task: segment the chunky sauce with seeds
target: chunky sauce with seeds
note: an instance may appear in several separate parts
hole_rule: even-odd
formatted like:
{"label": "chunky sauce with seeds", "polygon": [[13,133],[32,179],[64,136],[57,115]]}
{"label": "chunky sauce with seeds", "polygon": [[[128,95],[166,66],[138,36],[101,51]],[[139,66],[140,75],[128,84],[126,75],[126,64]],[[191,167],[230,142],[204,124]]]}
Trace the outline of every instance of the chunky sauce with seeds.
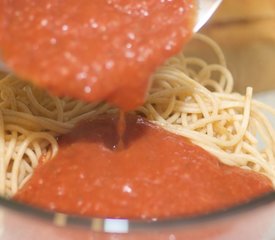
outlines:
{"label": "chunky sauce with seeds", "polygon": [[92,1],[86,0],[68,0],[64,1],[48,0],[12,0],[0,2],[0,49],[5,62],[15,73],[24,78],[32,81],[58,95],[65,95],[88,101],[106,100],[125,110],[133,109],[143,103],[150,75],[163,61],[180,50],[186,41],[190,38],[195,18],[195,0],[96,0]]}

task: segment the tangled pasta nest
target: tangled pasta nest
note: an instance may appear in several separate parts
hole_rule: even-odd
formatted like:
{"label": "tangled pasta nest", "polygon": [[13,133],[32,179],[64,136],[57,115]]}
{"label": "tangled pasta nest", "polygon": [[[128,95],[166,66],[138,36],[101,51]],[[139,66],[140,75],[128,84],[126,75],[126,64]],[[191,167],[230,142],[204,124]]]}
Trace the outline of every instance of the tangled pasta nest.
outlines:
{"label": "tangled pasta nest", "polygon": [[16,192],[30,177],[42,156],[45,161],[51,158],[58,152],[58,146],[56,137],[69,131],[73,128],[75,124],[81,120],[88,119],[105,111],[109,106],[102,104],[89,104],[67,98],[60,98],[52,96],[41,90],[13,76],[10,75],[0,80],[0,194],[9,197],[16,193]]}
{"label": "tangled pasta nest", "polygon": [[210,46],[216,54],[219,61],[219,64],[208,64],[202,58],[186,57],[183,52],[170,59],[161,67],[156,72],[152,78],[153,83],[145,104],[138,109],[148,119],[169,131],[183,136],[188,138],[194,143],[202,147],[217,157],[225,164],[237,166],[264,174],[272,180],[275,185],[275,132],[266,116],[264,114],[266,110],[275,115],[275,109],[252,99],[252,88],[248,87],[244,96],[240,94],[232,92],[233,88],[233,78],[229,70],[227,69],[222,51],[217,44],[206,36],[197,34],[194,38],[203,42]]}

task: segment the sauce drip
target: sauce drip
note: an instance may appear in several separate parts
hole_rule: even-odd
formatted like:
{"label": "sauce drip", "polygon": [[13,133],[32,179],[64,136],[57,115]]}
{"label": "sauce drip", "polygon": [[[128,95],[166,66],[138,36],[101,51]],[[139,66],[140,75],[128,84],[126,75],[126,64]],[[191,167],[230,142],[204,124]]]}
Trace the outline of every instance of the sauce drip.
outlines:
{"label": "sauce drip", "polygon": [[113,147],[118,142],[117,127],[118,116],[109,115],[101,117],[90,122],[84,122],[59,140],[60,149],[56,157],[36,169],[32,177],[14,197],[14,199],[42,208],[66,213],[90,216],[107,217],[117,217],[137,219],[148,219],[195,215],[209,212],[247,201],[252,198],[273,190],[271,183],[266,177],[250,171],[222,164],[218,159],[181,136],[177,136],[149,123],[140,117],[126,115],[126,126],[124,136],[124,149],[114,152]]}
{"label": "sauce drip", "polygon": [[13,71],[24,79],[28,79],[57,95],[73,97],[87,101],[97,101],[106,100],[126,110],[135,108],[143,103],[150,75],[164,60],[178,52],[191,36],[195,18],[195,0],[173,0],[169,1],[151,0],[102,0],[98,1],[76,0],[57,1],[53,0],[11,0],[9,1],[0,1],[0,49],[5,62]]}
{"label": "sauce drip", "polygon": [[126,128],[125,112],[121,110],[119,112],[119,117],[117,125],[118,142],[116,146],[114,146],[117,150],[121,150],[124,149],[124,136]]}

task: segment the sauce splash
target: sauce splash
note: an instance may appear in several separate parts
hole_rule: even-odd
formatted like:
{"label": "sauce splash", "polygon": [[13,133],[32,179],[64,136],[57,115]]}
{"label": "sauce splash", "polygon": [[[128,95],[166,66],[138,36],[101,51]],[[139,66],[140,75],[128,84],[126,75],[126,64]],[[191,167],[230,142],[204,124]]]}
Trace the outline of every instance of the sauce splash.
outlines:
{"label": "sauce splash", "polygon": [[33,176],[19,192],[15,195],[14,199],[42,208],[66,213],[90,216],[141,219],[165,218],[170,217],[187,216],[206,213],[247,201],[252,198],[273,190],[271,183],[266,177],[253,172],[234,167],[223,165],[218,159],[199,147],[184,138],[165,131],[139,117],[131,115],[126,116],[124,139],[125,147],[119,151],[114,151],[113,146],[118,143],[117,126],[118,116],[112,115],[106,115],[89,122],[84,122],[59,140],[60,148],[57,157],[36,168]]}

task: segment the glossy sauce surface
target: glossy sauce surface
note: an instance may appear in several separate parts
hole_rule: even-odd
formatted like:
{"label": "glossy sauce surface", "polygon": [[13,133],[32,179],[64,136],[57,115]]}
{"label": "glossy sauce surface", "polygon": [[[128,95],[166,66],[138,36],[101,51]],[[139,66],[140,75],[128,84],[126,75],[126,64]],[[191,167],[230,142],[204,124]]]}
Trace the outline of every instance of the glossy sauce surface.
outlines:
{"label": "glossy sauce surface", "polygon": [[143,103],[150,75],[166,59],[179,51],[191,35],[195,16],[194,0],[96,0],[92,1],[86,0],[68,0],[64,1],[48,0],[11,0],[0,2],[0,47],[3,58],[9,67],[21,77],[28,79],[58,95],[64,95],[90,101],[106,100],[126,110],[134,108]]}
{"label": "glossy sauce surface", "polygon": [[131,218],[138,219],[150,219],[194,215],[213,211],[247,201],[252,198],[272,190],[272,184],[266,177],[253,172],[221,164],[219,160],[201,148],[194,145],[184,138],[165,131],[147,122],[140,117],[128,115],[126,119],[126,127],[124,135],[124,150],[113,150],[118,140],[117,129],[118,117],[112,115],[99,118],[90,122],[82,123],[71,132],[59,139],[60,147],[58,155],[53,159],[37,168],[29,182],[16,194],[13,199],[46,209],[66,213],[90,216]]}

